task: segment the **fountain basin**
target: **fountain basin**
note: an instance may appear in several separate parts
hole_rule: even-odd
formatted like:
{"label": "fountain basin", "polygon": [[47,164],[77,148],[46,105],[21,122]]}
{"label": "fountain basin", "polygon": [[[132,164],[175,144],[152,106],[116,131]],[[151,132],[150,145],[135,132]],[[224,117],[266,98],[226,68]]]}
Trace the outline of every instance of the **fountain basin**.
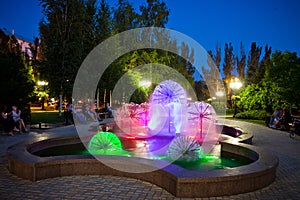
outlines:
{"label": "fountain basin", "polygon": [[[106,163],[109,163],[112,168],[98,161],[94,156],[88,155],[74,155],[43,157],[39,157],[32,154],[33,153],[50,147],[80,143],[82,141],[77,137],[64,137],[62,138],[38,139],[34,141],[17,144],[9,148],[7,152],[8,164],[8,168],[10,172],[20,177],[33,181],[54,177],[74,175],[110,175],[126,177],[138,179],[152,183],[165,189],[176,197],[203,197],[222,196],[238,194],[253,191],[264,187],[272,183],[275,178],[278,160],[275,156],[260,148],[241,143],[238,138],[228,139],[220,142],[221,146],[221,155],[227,153],[231,153],[245,157],[255,161],[251,164],[233,168],[226,169],[193,171],[185,169],[177,165],[171,164],[161,169],[159,166],[165,162],[164,160],[152,160],[134,157],[128,157],[100,155],[101,159],[105,159]],[[132,173],[115,170],[113,166],[118,166],[121,165],[126,169],[141,168],[148,169],[152,172],[142,173]]]}

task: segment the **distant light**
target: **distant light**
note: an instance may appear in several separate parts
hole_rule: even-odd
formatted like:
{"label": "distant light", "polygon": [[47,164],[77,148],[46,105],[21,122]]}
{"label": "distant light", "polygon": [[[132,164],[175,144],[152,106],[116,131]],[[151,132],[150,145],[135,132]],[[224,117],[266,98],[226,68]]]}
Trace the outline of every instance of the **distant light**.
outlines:
{"label": "distant light", "polygon": [[232,81],[231,81],[229,86],[231,87],[229,88],[236,89],[240,89],[242,86],[242,82],[237,78],[236,78]]}
{"label": "distant light", "polygon": [[36,83],[40,86],[47,86],[48,84],[48,82],[44,81],[39,81]]}

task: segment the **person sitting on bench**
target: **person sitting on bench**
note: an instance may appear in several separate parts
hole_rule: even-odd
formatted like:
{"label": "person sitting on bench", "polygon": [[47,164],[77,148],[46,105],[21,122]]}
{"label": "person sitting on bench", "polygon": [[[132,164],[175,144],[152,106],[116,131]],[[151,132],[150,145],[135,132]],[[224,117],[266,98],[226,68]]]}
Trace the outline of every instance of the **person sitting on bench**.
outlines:
{"label": "person sitting on bench", "polygon": [[19,125],[20,134],[22,134],[23,130],[26,132],[27,132],[27,130],[24,123],[23,119],[21,117],[21,110],[19,110],[18,111],[17,106],[12,106],[12,115],[13,119],[17,125]]}
{"label": "person sitting on bench", "polygon": [[19,131],[19,130],[15,128],[15,124],[13,119],[11,115],[11,113],[6,113],[6,108],[2,107],[4,108],[1,108],[1,112],[0,121],[3,127],[5,133],[9,134],[7,135],[14,136],[13,131]]}

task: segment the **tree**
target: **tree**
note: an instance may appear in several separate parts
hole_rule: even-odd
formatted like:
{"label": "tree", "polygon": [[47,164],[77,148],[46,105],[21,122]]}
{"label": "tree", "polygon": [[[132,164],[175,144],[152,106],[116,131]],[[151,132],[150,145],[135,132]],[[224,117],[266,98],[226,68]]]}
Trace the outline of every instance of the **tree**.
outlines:
{"label": "tree", "polygon": [[241,99],[238,103],[239,106],[246,110],[264,110],[268,112],[272,112],[275,108],[294,107],[298,108],[299,106],[300,100],[299,96],[300,92],[299,86],[298,88],[300,77],[300,59],[298,58],[296,53],[287,52],[281,53],[283,52],[277,51],[272,54],[271,60],[268,60],[269,56],[268,55],[272,50],[266,46],[267,53],[264,57],[262,63],[266,66],[268,66],[265,71],[265,76],[258,83],[254,83],[249,85],[240,93]]}
{"label": "tree", "polygon": [[40,23],[40,32],[43,43],[44,60],[43,64],[44,64],[45,75],[53,95],[56,96],[63,94],[70,102],[71,98],[71,94],[74,80],[78,70],[83,60],[89,52],[95,45],[93,32],[95,27],[93,23],[95,13],[94,0],[89,0],[85,1],[79,0],[71,0],[67,1],[61,0],[54,1],[48,0],[40,0],[43,10],[44,18]]}
{"label": "tree", "polygon": [[262,47],[258,47],[254,41],[251,45],[251,49],[249,55],[248,54],[247,71],[246,82],[249,86],[249,84],[257,83],[260,81],[256,79],[257,72],[259,68],[259,61],[261,54]]}
{"label": "tree", "polygon": [[200,101],[206,101],[210,96],[210,95],[206,82],[202,80],[200,80],[195,82],[195,91],[197,96],[197,100]]}
{"label": "tree", "polygon": [[269,73],[268,75],[267,71],[269,72],[271,65],[271,56],[272,52],[271,47],[270,48],[267,44],[265,47],[265,53],[261,61],[260,62],[259,70],[257,72],[256,79],[259,80],[260,80],[265,77],[269,76]]}
{"label": "tree", "polygon": [[150,26],[159,27],[165,27],[165,23],[166,25],[168,21],[169,12],[170,14],[169,10],[166,5],[165,2],[161,2],[160,0],[147,0],[147,4],[145,5],[140,6],[140,10],[141,14],[139,16],[139,21],[140,27],[152,27]]}
{"label": "tree", "polygon": [[118,7],[114,10],[113,15],[113,21],[114,33],[118,33],[138,27],[137,26],[138,20],[138,16],[132,4],[127,1],[129,0],[119,0],[118,3]]}
{"label": "tree", "polygon": [[38,74],[41,62],[40,64],[40,62],[42,59],[42,55],[40,51],[41,46],[40,43],[40,39],[36,37],[34,38],[34,42],[33,44],[29,44],[32,55],[30,63],[32,67],[33,71],[33,74],[35,78],[39,78],[39,74]]}
{"label": "tree", "polygon": [[98,9],[98,13],[96,16],[97,25],[96,32],[97,38],[97,42],[100,43],[112,35],[112,30],[113,26],[112,21],[112,16],[111,9],[109,5],[105,0],[101,0],[100,4],[100,8]]}
{"label": "tree", "polygon": [[237,56],[236,58],[237,68],[237,72],[239,77],[241,81],[243,81],[245,77],[245,70],[246,60],[246,56],[243,44],[242,43],[241,41],[240,46],[240,57]]}
{"label": "tree", "polygon": [[0,72],[1,76],[0,81],[0,89],[1,93],[0,98],[0,105],[4,105],[8,106],[17,105],[23,109],[30,100],[33,94],[35,84],[32,76],[29,69],[30,69],[24,59],[23,53],[21,52],[21,48],[14,36],[7,36],[0,28]]}
{"label": "tree", "polygon": [[290,104],[290,106],[294,106],[299,107],[300,101],[300,90],[299,86],[300,74],[300,59],[298,58],[296,53],[288,52],[289,51],[284,52],[276,51],[276,52],[272,54],[271,62],[271,66],[270,68],[266,73],[266,74],[270,74],[265,78],[268,80],[272,82],[276,82],[281,89],[281,93],[284,100]]}
{"label": "tree", "polygon": [[[59,0],[55,1],[49,0],[40,0],[41,4],[43,8],[44,18],[40,23],[40,31],[42,38],[42,47],[44,55],[44,59],[40,69],[43,69],[46,79],[49,83],[48,87],[51,89],[53,95],[57,96],[62,94],[70,101],[74,79],[83,60],[90,51],[94,47],[112,35],[131,29],[138,27],[149,26],[155,26],[164,27],[168,20],[169,11],[165,3],[159,0],[148,0],[146,4],[140,6],[139,14],[128,0],[119,0],[115,8],[110,7],[106,0],[101,0],[99,8],[95,7],[96,0]],[[171,53],[160,50],[147,49],[143,51],[134,51],[122,56],[116,60],[108,67],[103,75],[99,84],[100,92],[110,94],[106,91],[112,90],[114,86],[120,78],[131,69],[137,66],[151,62],[166,64],[177,63],[170,66],[178,66],[180,71],[192,82],[193,78],[194,68],[192,64],[194,54],[193,50],[183,46],[178,47],[178,52],[182,49],[189,59],[189,62]],[[170,42],[167,37],[162,40],[149,37],[155,42]],[[134,80],[139,76],[129,76]],[[133,80],[134,84],[137,81]]]}
{"label": "tree", "polygon": [[264,80],[257,84],[250,84],[239,93],[240,99],[237,103],[238,107],[244,110],[244,111],[255,110],[264,110],[270,113],[276,108],[279,108],[284,106],[288,104],[287,103],[282,95],[283,90],[276,82],[272,82]]}
{"label": "tree", "polygon": [[217,43],[216,48],[216,52],[214,55],[213,53],[210,49],[208,52],[209,56],[210,55],[214,62],[217,67],[217,68],[220,72],[221,55],[221,49]]}
{"label": "tree", "polygon": [[234,67],[236,63],[236,61],[235,57],[233,53],[233,47],[231,43],[225,43],[225,53],[223,66],[223,70],[225,77],[224,81],[226,85],[227,90],[227,94],[231,93],[230,92],[230,88],[229,85],[234,71]]}
{"label": "tree", "polygon": [[82,9],[84,13],[82,17],[83,17],[84,21],[82,23],[82,30],[80,29],[82,36],[81,41],[83,49],[82,52],[83,60],[86,56],[95,46],[99,44],[98,35],[97,31],[98,25],[97,21],[95,17],[97,12],[97,9],[96,4],[97,0],[85,0],[85,3],[82,5],[83,9]]}

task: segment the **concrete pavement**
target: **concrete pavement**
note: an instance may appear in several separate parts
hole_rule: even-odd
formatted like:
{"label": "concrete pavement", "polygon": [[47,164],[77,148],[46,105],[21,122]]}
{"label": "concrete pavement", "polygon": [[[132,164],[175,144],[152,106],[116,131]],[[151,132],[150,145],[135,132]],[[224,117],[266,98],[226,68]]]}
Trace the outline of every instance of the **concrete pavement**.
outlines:
{"label": "concrete pavement", "polygon": [[[1,135],[0,138],[0,199],[107,199],[176,199],[175,197],[163,189],[149,183],[133,179],[120,177],[106,176],[75,176],[51,178],[35,182],[31,182],[17,177],[9,173],[7,169],[6,150],[9,146],[26,140],[30,140],[39,137],[46,138],[50,136],[71,135],[75,135],[77,130],[72,126],[58,128],[47,130],[42,132],[34,131],[21,135],[17,135],[13,137]],[[300,199],[300,137],[296,136],[294,140],[290,139],[287,132],[270,129],[261,125],[231,120],[226,120],[225,124],[239,127],[245,131],[254,134],[253,145],[261,147],[275,154],[279,159],[279,165],[275,182],[263,189],[248,193],[231,196],[204,198],[205,199],[264,199],[268,200],[281,199]]]}

